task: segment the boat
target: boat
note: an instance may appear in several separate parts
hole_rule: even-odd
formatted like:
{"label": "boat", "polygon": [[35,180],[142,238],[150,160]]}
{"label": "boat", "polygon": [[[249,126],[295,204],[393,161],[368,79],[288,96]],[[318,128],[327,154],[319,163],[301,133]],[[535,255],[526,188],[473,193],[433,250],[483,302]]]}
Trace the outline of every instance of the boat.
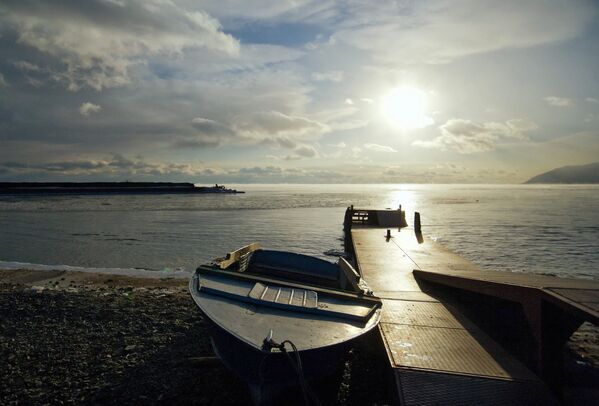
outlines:
{"label": "boat", "polygon": [[310,384],[335,374],[339,369],[339,363],[354,341],[374,328],[380,320],[381,299],[375,297],[355,269],[343,258],[336,264],[317,258],[296,253],[262,249],[257,242],[241,248],[198,268],[189,282],[191,296],[208,322],[214,351],[227,368],[248,384],[255,404],[267,403],[292,387],[299,387],[305,396],[310,396]]}

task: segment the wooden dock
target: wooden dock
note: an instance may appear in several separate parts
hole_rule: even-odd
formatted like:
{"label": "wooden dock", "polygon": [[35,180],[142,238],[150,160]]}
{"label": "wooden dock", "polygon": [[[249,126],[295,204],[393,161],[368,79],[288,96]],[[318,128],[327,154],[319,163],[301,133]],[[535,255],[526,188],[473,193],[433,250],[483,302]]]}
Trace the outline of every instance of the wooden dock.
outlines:
{"label": "wooden dock", "polygon": [[[396,402],[401,405],[466,404],[556,404],[558,397],[550,387],[559,377],[562,348],[569,336],[586,320],[597,323],[599,306],[599,283],[595,282],[500,272],[483,271],[475,265],[415,232],[413,228],[389,226],[393,215],[372,210],[355,210],[351,207],[345,215],[346,251],[352,253],[356,267],[375,294],[383,299],[382,317],[379,329],[396,390]],[[520,353],[506,349],[478,325],[471,316],[480,307],[492,312],[497,310],[496,319],[490,314],[491,332],[494,327],[493,320],[502,320],[517,337],[509,337],[510,343],[522,343]],[[406,226],[404,220],[398,226]]]}

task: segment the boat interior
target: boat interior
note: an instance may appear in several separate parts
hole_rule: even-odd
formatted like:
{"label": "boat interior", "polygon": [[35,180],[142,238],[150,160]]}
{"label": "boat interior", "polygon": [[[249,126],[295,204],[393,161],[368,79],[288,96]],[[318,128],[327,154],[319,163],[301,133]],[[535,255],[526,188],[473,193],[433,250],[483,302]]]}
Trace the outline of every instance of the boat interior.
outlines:
{"label": "boat interior", "polygon": [[339,262],[335,264],[321,259],[306,255],[288,252],[261,249],[258,243],[254,243],[227,254],[226,258],[217,261],[213,264],[223,270],[266,278],[291,282],[295,282],[300,284],[362,294],[371,296],[371,291],[355,269],[343,258],[339,258]]}

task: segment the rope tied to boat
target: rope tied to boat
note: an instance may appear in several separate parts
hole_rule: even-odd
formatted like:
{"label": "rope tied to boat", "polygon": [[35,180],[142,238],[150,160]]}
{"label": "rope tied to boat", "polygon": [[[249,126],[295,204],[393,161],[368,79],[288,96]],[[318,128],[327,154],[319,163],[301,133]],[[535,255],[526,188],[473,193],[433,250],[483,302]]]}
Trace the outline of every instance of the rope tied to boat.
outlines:
{"label": "rope tied to boat", "polygon": [[[289,340],[285,340],[279,343],[273,340],[272,335],[272,329],[268,337],[264,339],[262,348],[269,351],[269,353],[263,360],[260,366],[260,370],[259,370],[261,385],[263,380],[262,372],[262,368],[265,360],[271,355],[270,351],[275,348],[285,355],[290,365],[297,376],[304,399],[304,404],[307,405],[313,404],[319,406],[321,405],[320,401],[309,385],[304,375],[300,354],[295,344]],[[284,345],[286,344],[290,345],[295,357],[295,362]]]}

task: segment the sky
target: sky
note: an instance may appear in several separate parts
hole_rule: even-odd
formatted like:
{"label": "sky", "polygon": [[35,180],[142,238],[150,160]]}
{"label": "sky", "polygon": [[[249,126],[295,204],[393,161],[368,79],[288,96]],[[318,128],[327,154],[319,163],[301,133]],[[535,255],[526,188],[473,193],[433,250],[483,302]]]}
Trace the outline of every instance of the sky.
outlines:
{"label": "sky", "polygon": [[105,180],[183,181],[210,183],[518,183],[555,167],[599,162],[599,2],[580,0],[329,1],[293,0],[0,0],[0,181]]}

